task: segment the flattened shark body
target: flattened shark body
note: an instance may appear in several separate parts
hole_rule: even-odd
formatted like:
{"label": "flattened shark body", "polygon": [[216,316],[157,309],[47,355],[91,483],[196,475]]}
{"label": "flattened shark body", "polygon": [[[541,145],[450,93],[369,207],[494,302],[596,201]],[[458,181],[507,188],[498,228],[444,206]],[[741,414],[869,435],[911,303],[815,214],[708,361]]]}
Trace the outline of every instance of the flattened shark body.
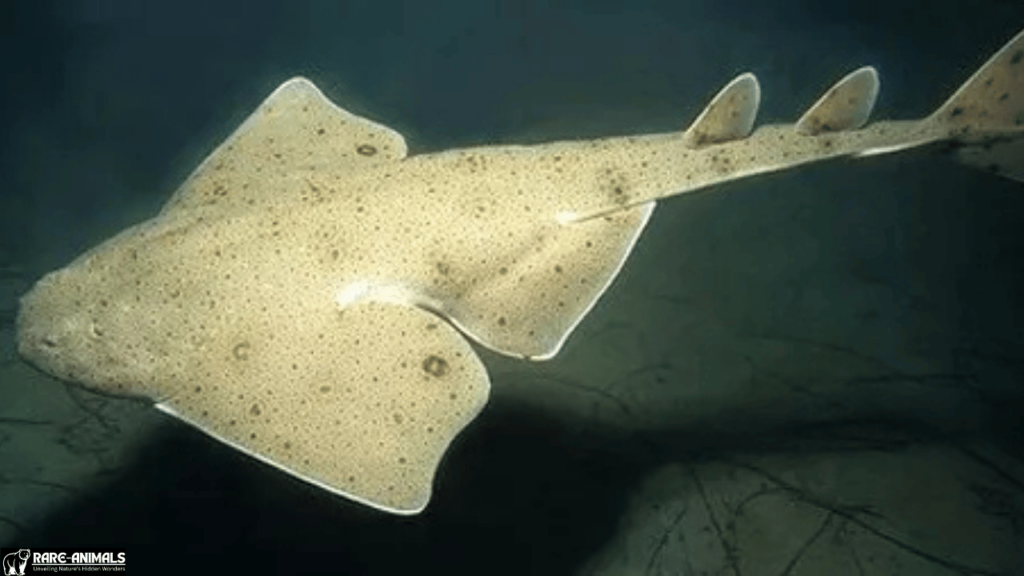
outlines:
{"label": "flattened shark body", "polygon": [[409,515],[427,506],[435,471],[450,442],[483,408],[489,393],[488,374],[467,340],[511,356],[537,360],[553,356],[619,272],[660,198],[707,188],[719,183],[842,156],[871,155],[937,144],[969,164],[1024,182],[1024,32],[1015,37],[935,113],[921,120],[866,124],[879,89],[876,71],[862,67],[839,81],[793,125],[754,127],[761,91],[753,74],[743,74],[727,85],[685,132],[522,146],[481,147],[408,157],[401,134],[335,106],[309,81],[298,77],[283,84],[191,175],[156,217],[126,230],[40,280],[22,300],[18,321],[19,353],[52,376],[107,392],[151,398],[158,408],[251,455],[307,481],[382,510]]}

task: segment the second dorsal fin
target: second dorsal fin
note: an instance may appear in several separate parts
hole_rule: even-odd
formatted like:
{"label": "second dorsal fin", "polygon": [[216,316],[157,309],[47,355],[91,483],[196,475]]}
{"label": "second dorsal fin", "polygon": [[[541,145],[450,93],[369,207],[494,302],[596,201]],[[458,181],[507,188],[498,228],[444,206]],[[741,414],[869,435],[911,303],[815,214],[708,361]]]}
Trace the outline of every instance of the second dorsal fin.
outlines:
{"label": "second dorsal fin", "polygon": [[759,107],[760,89],[755,76],[748,72],[737,77],[723,88],[684,133],[684,139],[689,147],[694,148],[744,138],[750,134]]}
{"label": "second dorsal fin", "polygon": [[832,87],[812,106],[804,114],[796,124],[797,133],[807,135],[858,129],[866,123],[873,108],[879,89],[879,82],[877,72],[873,67],[866,66],[852,72],[839,81]]}

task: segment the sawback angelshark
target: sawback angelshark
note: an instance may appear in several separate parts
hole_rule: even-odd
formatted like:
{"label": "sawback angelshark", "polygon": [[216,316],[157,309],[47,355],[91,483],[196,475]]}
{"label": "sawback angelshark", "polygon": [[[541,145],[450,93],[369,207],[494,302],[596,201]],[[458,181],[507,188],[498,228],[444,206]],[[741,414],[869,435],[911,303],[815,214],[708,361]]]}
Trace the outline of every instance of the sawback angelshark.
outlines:
{"label": "sawback angelshark", "polygon": [[480,413],[489,395],[489,377],[469,341],[507,355],[533,360],[551,358],[615,278],[660,199],[708,188],[721,183],[839,157],[875,155],[928,146],[988,172],[1024,182],[1024,35],[1013,38],[934,113],[920,120],[868,122],[880,85],[875,68],[863,67],[839,80],[793,124],[754,127],[761,92],[754,74],[741,74],[722,89],[684,132],[520,146],[488,146],[409,156],[402,136],[392,129],[338,108],[304,77],[287,80],[189,176],[156,217],[125,230],[41,279],[22,299],[17,324],[18,350],[26,360],[57,378],[105,393],[147,397],[161,410],[250,455],[327,490],[391,513],[414,514],[426,507],[439,461],[455,436]]}

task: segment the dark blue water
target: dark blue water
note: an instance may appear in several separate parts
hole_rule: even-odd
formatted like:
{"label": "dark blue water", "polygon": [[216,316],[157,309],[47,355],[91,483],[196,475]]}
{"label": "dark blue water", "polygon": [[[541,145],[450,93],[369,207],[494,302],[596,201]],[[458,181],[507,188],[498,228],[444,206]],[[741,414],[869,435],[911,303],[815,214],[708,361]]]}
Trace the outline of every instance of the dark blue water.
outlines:
{"label": "dark blue water", "polygon": [[[403,132],[413,153],[470,145],[669,131],[683,128],[719,88],[738,73],[751,70],[761,79],[763,121],[791,122],[834,80],[863,63],[879,67],[883,90],[874,117],[905,118],[926,115],[1024,24],[1021,2],[863,2],[852,8],[829,2],[538,2],[221,2],[181,0],[173,2],[4,2],[0,17],[0,265],[31,280],[128,225],[154,214],[181,180],[284,79],[305,74],[338,104]],[[890,365],[908,368],[925,357],[951,365],[946,372],[999,380],[970,381],[971,397],[927,390],[887,397],[853,395],[836,419],[981,436],[1011,452],[1019,450],[1024,279],[1020,272],[1024,186],[918,157],[811,169],[807,175],[728,185],[729,193],[668,201],[661,207],[622,278],[598,309],[636,323],[614,347],[637,366],[681,363],[662,324],[676,324],[692,337],[711,315],[739,333],[842,333],[853,320],[847,289],[850,282],[895,286],[865,311],[880,319],[871,329],[851,328]],[[566,574],[577,570],[614,535],[633,485],[658,463],[734,450],[766,451],[787,442],[786,422],[805,422],[799,406],[756,418],[730,404],[674,431],[659,411],[658,434],[583,423],[496,394],[497,399],[457,442],[442,466],[429,510],[414,518],[395,518],[361,508],[275,473],[179,424],[167,423],[133,464],[42,519],[19,525],[16,546],[123,546],[135,554],[133,573],[204,573],[218,567],[240,573],[445,574]],[[601,362],[605,321],[589,317],[568,351],[575,363]],[[814,241],[814,254],[798,253],[797,239],[776,237],[796,220]],[[496,361],[494,389],[517,377],[513,364]],[[631,300],[656,301],[668,302],[657,321]],[[718,299],[697,309],[688,303],[711,295]],[[969,360],[951,357],[973,346]]]}

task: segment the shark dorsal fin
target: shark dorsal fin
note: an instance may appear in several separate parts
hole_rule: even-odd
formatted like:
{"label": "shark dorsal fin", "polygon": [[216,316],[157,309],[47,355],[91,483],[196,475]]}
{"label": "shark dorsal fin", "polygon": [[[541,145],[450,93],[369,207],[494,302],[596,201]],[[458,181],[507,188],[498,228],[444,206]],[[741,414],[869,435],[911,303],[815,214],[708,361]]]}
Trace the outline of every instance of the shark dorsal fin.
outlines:
{"label": "shark dorsal fin", "polygon": [[866,123],[874,106],[879,88],[879,80],[876,70],[870,66],[865,66],[848,74],[827,91],[797,122],[796,129],[798,133],[811,136],[825,133],[859,129]]}
{"label": "shark dorsal fin", "polygon": [[694,148],[745,138],[751,132],[759,106],[760,90],[755,76],[751,73],[744,73],[734,79],[719,92],[685,132],[683,137],[689,147]]}

